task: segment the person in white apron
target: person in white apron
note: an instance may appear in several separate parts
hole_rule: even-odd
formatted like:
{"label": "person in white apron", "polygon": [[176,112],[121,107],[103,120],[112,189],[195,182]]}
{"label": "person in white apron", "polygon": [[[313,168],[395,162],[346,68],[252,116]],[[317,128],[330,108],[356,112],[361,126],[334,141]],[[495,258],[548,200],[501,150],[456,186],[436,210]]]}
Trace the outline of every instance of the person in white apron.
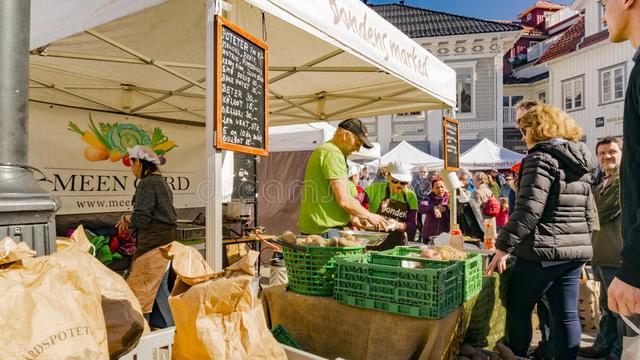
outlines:
{"label": "person in white apron", "polygon": [[373,184],[365,189],[366,201],[369,207],[369,211],[382,216],[387,219],[395,220],[396,225],[390,229],[390,234],[384,242],[370,250],[383,250],[390,249],[396,246],[404,245],[407,239],[413,240],[415,236],[417,220],[417,215],[418,203],[416,194],[409,187],[412,177],[409,167],[399,162],[393,162],[388,165],[389,173],[387,181]]}

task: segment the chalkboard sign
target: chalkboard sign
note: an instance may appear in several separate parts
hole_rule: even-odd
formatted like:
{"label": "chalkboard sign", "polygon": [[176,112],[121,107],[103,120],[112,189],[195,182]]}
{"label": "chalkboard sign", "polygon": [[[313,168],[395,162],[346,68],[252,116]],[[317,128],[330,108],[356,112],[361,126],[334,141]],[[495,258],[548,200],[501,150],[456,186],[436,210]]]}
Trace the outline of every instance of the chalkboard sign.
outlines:
{"label": "chalkboard sign", "polygon": [[268,49],[266,45],[237,26],[220,16],[216,16],[215,53],[215,123],[216,135],[215,144],[216,148],[264,156],[268,156],[268,96],[267,87]]}
{"label": "chalkboard sign", "polygon": [[233,186],[232,199],[237,200],[252,201],[256,201],[256,183],[257,179],[256,168],[256,156],[250,154],[238,153],[234,153],[234,169]]}
{"label": "chalkboard sign", "polygon": [[460,169],[459,162],[460,157],[459,146],[459,122],[451,118],[445,117],[443,119],[443,127],[444,135],[443,133],[444,155],[444,166],[446,171],[456,171]]}

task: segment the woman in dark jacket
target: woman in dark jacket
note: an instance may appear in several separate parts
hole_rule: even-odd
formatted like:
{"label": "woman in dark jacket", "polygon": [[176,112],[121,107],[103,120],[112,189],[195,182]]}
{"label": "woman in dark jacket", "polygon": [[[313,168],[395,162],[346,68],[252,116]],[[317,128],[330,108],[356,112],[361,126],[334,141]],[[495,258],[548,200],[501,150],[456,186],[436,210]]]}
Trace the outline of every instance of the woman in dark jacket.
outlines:
{"label": "woman in dark jacket", "polygon": [[[132,173],[139,180],[133,200],[133,211],[129,214],[124,214],[116,226],[121,230],[133,230],[137,244],[137,249],[133,257],[129,275],[127,281],[140,302],[151,326],[158,328],[162,328],[175,325],[168,303],[168,299],[171,289],[169,278],[168,260],[161,259],[144,255],[152,250],[176,240],[177,217],[173,202],[173,194],[159,170],[160,158],[155,152],[146,146],[137,145],[129,151]],[[146,300],[156,298],[151,302]]]}
{"label": "woman in dark jacket", "polygon": [[558,108],[542,104],[531,109],[518,122],[529,151],[520,169],[516,206],[509,220],[498,236],[496,243],[496,253],[488,268],[490,274],[496,267],[500,272],[504,270],[509,253],[516,257],[510,281],[507,308],[507,329],[509,345],[517,356],[526,356],[531,339],[531,313],[536,302],[545,294],[548,298],[555,326],[551,331],[555,359],[576,359],[581,337],[577,306],[581,268],[592,257],[591,238],[595,217],[594,206],[591,190],[591,172],[594,166],[590,153],[585,144],[580,142],[582,131],[575,121]]}

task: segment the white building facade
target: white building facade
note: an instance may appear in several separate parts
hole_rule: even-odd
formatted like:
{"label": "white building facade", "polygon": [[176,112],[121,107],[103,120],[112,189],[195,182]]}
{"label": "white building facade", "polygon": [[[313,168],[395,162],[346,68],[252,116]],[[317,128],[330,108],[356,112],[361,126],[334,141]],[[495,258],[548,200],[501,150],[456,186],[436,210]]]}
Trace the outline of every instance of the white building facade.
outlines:
{"label": "white building facade", "polygon": [[[515,24],[476,19],[398,4],[372,5],[373,9],[457,72],[457,109],[454,117],[460,121],[461,132],[460,137],[461,151],[465,151],[485,137],[501,145],[503,122],[502,96],[503,60],[504,52],[509,50],[520,34],[522,28]],[[435,156],[442,157],[442,115],[451,115],[447,110],[432,111],[380,116],[363,120],[367,126],[370,136],[381,144],[381,150],[384,154],[402,141],[407,141],[421,150]]]}
{"label": "white building facade", "polygon": [[598,2],[579,0],[572,4],[573,9],[585,12],[584,38],[576,50],[547,62],[549,70],[549,103],[560,107],[576,119],[585,132],[587,146],[595,152],[595,146],[598,140],[606,136],[622,136],[622,124],[624,109],[624,100],[629,75],[634,63],[632,59],[635,51],[628,42],[616,44],[609,42],[607,29],[602,23],[602,10]]}

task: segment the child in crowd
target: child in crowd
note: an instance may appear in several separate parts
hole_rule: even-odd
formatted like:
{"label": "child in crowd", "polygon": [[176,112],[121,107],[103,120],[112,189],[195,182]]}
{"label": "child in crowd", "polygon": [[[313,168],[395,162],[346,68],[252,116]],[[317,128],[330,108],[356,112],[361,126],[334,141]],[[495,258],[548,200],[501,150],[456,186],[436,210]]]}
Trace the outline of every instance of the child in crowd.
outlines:
{"label": "child in crowd", "polygon": [[505,226],[508,221],[509,217],[509,203],[507,198],[503,197],[502,196],[499,200],[500,204],[500,210],[498,214],[496,216],[496,222],[497,230],[499,231],[501,230],[503,226]]}

